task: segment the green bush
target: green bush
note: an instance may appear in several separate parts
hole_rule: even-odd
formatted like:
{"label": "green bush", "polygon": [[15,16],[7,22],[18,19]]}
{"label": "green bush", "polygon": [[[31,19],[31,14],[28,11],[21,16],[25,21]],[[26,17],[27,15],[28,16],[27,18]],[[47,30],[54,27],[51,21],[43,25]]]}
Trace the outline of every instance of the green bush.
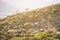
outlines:
{"label": "green bush", "polygon": [[43,32],[41,33],[36,36],[37,38],[41,39],[45,38],[49,36],[49,34],[45,32]]}

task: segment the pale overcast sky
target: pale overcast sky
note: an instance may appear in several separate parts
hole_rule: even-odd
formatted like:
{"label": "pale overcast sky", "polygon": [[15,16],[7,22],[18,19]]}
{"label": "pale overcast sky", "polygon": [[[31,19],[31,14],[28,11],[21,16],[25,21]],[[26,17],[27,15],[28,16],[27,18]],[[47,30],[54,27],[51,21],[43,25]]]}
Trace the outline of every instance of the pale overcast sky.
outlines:
{"label": "pale overcast sky", "polygon": [[53,4],[60,3],[60,0],[0,0],[0,17],[5,16],[12,14],[13,14],[17,11],[16,10],[24,11],[26,9],[24,8],[34,9],[42,7]]}

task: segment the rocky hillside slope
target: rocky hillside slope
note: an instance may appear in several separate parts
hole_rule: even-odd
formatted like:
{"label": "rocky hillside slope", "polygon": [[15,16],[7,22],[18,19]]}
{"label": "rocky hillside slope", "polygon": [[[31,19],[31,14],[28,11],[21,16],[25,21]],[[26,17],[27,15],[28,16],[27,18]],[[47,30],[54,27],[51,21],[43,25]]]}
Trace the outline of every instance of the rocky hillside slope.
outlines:
{"label": "rocky hillside slope", "polygon": [[[38,38],[36,36],[42,32],[46,32],[42,34],[45,34],[49,32],[53,32],[53,35],[55,32],[60,31],[60,4],[55,4],[55,5],[48,6],[40,9],[40,8],[38,8],[34,10],[28,11],[27,12],[23,12],[23,13],[17,13],[18,14],[12,15],[12,16],[8,16],[8,17],[6,17],[5,19],[0,20],[0,38],[1,40],[17,40],[18,39],[18,40],[34,40],[35,38],[36,37],[36,40],[40,40],[40,39],[43,40],[43,39],[40,38],[40,36],[38,36]],[[17,39],[14,39],[14,38],[17,38]],[[45,39],[45,36],[44,39]],[[54,40],[55,40],[55,37]],[[26,38],[24,39],[24,38]],[[46,35],[45,35],[46,36]],[[20,39],[21,38],[21,39]],[[34,38],[34,39],[33,38]],[[48,39],[48,38],[47,38]],[[52,40],[53,40],[53,39]]]}

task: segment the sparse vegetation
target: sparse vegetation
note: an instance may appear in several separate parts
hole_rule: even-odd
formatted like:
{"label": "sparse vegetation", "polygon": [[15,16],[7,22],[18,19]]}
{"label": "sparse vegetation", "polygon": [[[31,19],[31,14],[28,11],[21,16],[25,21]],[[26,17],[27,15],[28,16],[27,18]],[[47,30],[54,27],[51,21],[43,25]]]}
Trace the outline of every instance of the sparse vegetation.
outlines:
{"label": "sparse vegetation", "polygon": [[43,9],[38,9],[26,12],[16,14],[16,15],[9,16],[4,19],[1,19],[0,22],[0,40],[60,40],[60,4],[55,4],[57,5],[53,5],[42,8]]}

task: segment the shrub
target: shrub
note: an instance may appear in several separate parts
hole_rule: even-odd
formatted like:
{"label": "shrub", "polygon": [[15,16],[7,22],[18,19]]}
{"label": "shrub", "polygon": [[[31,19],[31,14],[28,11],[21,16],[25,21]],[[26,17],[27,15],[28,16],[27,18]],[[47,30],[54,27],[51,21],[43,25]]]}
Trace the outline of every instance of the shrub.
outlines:
{"label": "shrub", "polygon": [[45,38],[49,36],[49,34],[45,32],[41,32],[43,33],[39,33],[36,37],[40,39],[41,39]]}

